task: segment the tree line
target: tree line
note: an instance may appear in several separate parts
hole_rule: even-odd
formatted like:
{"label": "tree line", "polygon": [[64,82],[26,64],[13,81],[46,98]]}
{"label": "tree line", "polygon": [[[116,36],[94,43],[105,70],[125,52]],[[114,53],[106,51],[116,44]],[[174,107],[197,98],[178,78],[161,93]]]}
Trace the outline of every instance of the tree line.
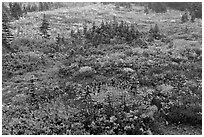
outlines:
{"label": "tree line", "polygon": [[28,4],[17,2],[10,2],[6,5],[5,3],[2,3],[2,10],[6,13],[9,18],[18,20],[21,16],[22,17],[28,13],[26,12],[42,11],[50,10],[51,8],[51,4],[52,6],[53,2],[40,2],[37,4]]}
{"label": "tree line", "polygon": [[[202,3],[200,2],[115,2],[113,3],[116,7],[116,8],[120,7],[131,8],[132,6],[133,5],[144,6],[149,9],[157,13],[163,13],[167,12],[167,9],[173,9],[183,11],[187,10],[191,13],[189,14],[195,14],[195,18],[202,18]],[[111,2],[103,2],[101,3],[105,5],[107,4],[111,4]]]}

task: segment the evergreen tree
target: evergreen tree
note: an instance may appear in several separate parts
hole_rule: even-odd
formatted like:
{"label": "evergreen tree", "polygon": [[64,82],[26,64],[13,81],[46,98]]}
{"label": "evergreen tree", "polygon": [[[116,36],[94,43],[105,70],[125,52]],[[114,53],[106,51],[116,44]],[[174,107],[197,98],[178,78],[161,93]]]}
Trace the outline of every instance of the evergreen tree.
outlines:
{"label": "evergreen tree", "polygon": [[195,12],[193,10],[191,13],[191,22],[195,22]]}
{"label": "evergreen tree", "polygon": [[61,39],[60,34],[58,34],[58,36],[56,38],[56,47],[55,48],[57,52],[60,51],[60,47],[63,43],[64,45],[62,38]]}
{"label": "evergreen tree", "polygon": [[11,2],[9,2],[9,9],[11,10],[13,6],[13,3]]}
{"label": "evergreen tree", "polygon": [[65,45],[65,37],[63,35],[61,39],[63,45],[64,43]]}
{"label": "evergreen tree", "polygon": [[56,44],[59,45],[60,43],[60,35],[58,33],[58,36],[56,38]]}
{"label": "evergreen tree", "polygon": [[182,16],[181,20],[182,22],[183,23],[188,21],[189,19],[188,20],[188,15],[186,11]]}
{"label": "evergreen tree", "polygon": [[10,14],[9,8],[3,3],[2,4],[2,11],[3,11],[8,14]]}
{"label": "evergreen tree", "polygon": [[26,7],[27,6],[23,5],[23,11],[24,15],[27,15],[27,11],[28,12]]}
{"label": "evergreen tree", "polygon": [[33,5],[32,7],[31,5],[30,12],[37,11],[37,9],[38,9],[36,5]]}
{"label": "evergreen tree", "polygon": [[92,33],[94,33],[96,29],[96,26],[94,21],[92,24]]}
{"label": "evergreen tree", "polygon": [[26,7],[26,11],[29,12],[31,12],[31,5],[29,3]]}
{"label": "evergreen tree", "polygon": [[12,4],[9,4],[11,15],[13,17],[16,19],[18,19],[22,16],[23,12],[22,13],[21,5],[18,3],[16,2]]}
{"label": "evergreen tree", "polygon": [[146,15],[149,14],[149,10],[147,6],[145,6],[144,12]]}
{"label": "evergreen tree", "polygon": [[75,30],[71,30],[70,34],[72,38],[75,38],[76,37],[74,31]]}
{"label": "evergreen tree", "polygon": [[161,36],[158,25],[156,24],[155,24],[154,28],[153,31],[154,29],[153,36],[154,38],[158,40],[161,39]]}
{"label": "evergreen tree", "polygon": [[50,30],[49,23],[46,18],[44,13],[42,24],[40,28],[41,36],[44,38],[49,39],[50,35],[48,34],[48,30]]}
{"label": "evergreen tree", "polygon": [[88,28],[86,24],[84,24],[83,27],[83,33],[85,36],[88,30]]}
{"label": "evergreen tree", "polygon": [[49,3],[48,2],[44,2],[43,4],[44,8],[44,10],[49,10]]}
{"label": "evergreen tree", "polygon": [[104,31],[105,27],[104,21],[102,19],[101,26],[102,31]]}
{"label": "evergreen tree", "polygon": [[43,2],[39,2],[39,11],[43,11],[44,9],[44,7]]}
{"label": "evergreen tree", "polygon": [[151,24],[150,28],[149,33],[154,33],[154,30]]}
{"label": "evergreen tree", "polygon": [[154,33],[159,33],[159,28],[157,24],[155,24],[154,29]]}
{"label": "evergreen tree", "polygon": [[49,10],[49,3],[45,2],[39,2],[39,11],[42,11]]}
{"label": "evergreen tree", "polygon": [[7,14],[4,12],[2,12],[2,46],[5,46],[8,50],[12,51],[12,48],[10,46],[12,42],[13,38],[13,36],[10,31],[9,28],[10,28],[9,21]]}
{"label": "evergreen tree", "polygon": [[191,10],[191,14],[193,12],[194,13],[194,17],[192,18],[201,18],[202,20],[202,3],[200,2],[192,2],[190,12]]}

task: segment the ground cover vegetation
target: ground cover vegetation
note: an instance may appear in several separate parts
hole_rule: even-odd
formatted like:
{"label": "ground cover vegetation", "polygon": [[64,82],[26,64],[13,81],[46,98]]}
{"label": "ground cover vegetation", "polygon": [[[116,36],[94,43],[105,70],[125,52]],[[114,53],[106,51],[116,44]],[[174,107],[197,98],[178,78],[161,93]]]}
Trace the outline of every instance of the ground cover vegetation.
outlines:
{"label": "ground cover vegetation", "polygon": [[[170,10],[166,7],[167,3],[160,3],[165,9],[164,15],[152,11],[148,12],[149,16],[143,14],[147,7],[142,3],[97,3],[83,4],[76,8],[65,10],[63,6],[63,12],[53,10],[43,11],[43,3],[39,3],[40,13],[41,17],[38,21],[38,32],[30,37],[31,33],[35,33],[35,29],[33,25],[32,31],[16,35],[12,29],[21,19],[14,21],[9,21],[8,7],[4,5],[2,20],[2,89],[2,134],[7,135],[105,135],[135,135],[190,134],[201,134],[202,118],[202,53],[201,45],[202,37],[200,19],[196,16],[193,22],[187,21],[183,22],[181,16],[177,17],[174,21],[165,21],[168,14],[179,15]],[[88,17],[82,21],[78,20],[79,27],[61,28],[65,31],[54,31],[59,25],[54,24],[60,20],[62,14],[72,15],[71,21],[75,20],[79,16],[83,13],[95,16],[103,15],[101,20],[88,21]],[[68,24],[69,20],[65,18],[65,26],[76,26],[76,22]],[[126,17],[131,17],[134,16],[132,19],[139,22],[129,21]],[[35,12],[26,15],[35,18]],[[144,20],[134,18],[136,14]],[[170,131],[172,126],[176,126],[176,130]],[[188,132],[184,131],[184,126],[188,126]],[[155,3],[149,3],[154,7],[159,5]],[[22,19],[21,23],[30,24]],[[106,12],[111,9],[116,13]],[[157,14],[158,18],[152,15]],[[155,17],[155,20],[148,20]],[[77,10],[81,10],[79,15]],[[56,22],[50,22],[51,19]],[[177,10],[177,12],[185,13]],[[161,12],[164,11],[162,7]],[[98,11],[97,15],[94,14]]]}

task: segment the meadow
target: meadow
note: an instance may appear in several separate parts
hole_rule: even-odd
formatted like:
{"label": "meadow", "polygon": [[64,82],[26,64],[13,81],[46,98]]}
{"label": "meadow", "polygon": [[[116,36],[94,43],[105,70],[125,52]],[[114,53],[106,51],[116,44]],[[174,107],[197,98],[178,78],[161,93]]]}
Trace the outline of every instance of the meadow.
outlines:
{"label": "meadow", "polygon": [[[85,4],[78,4],[40,12],[28,12],[26,16],[10,23],[11,25],[11,31],[14,37],[11,47],[16,51],[12,53],[2,46],[2,134],[7,135],[93,135],[202,135],[202,129],[202,20],[196,18],[194,22],[181,23],[181,16],[185,12],[176,10],[170,9],[165,13],[156,13],[152,11],[148,14],[144,14],[144,6],[134,5],[130,8],[124,7],[116,8],[115,4],[90,3]],[[41,37],[39,29],[41,25],[44,13],[49,23],[50,28],[49,33],[51,38],[47,39]]]}

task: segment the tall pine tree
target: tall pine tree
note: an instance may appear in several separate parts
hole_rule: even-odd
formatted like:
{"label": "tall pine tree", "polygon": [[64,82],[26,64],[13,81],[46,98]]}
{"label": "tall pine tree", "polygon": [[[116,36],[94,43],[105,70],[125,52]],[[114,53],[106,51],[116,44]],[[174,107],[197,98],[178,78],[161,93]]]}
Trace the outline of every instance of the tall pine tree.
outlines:
{"label": "tall pine tree", "polygon": [[9,21],[7,14],[3,11],[2,14],[2,46],[3,46],[10,51],[13,51],[11,47],[12,39],[13,41],[13,36],[10,31],[9,28],[10,28]]}
{"label": "tall pine tree", "polygon": [[44,10],[44,6],[43,2],[39,2],[39,11],[43,11]]}
{"label": "tall pine tree", "polygon": [[44,13],[43,18],[42,24],[40,28],[41,36],[44,38],[49,39],[50,35],[48,34],[48,30],[50,30],[49,23],[46,18]]}

